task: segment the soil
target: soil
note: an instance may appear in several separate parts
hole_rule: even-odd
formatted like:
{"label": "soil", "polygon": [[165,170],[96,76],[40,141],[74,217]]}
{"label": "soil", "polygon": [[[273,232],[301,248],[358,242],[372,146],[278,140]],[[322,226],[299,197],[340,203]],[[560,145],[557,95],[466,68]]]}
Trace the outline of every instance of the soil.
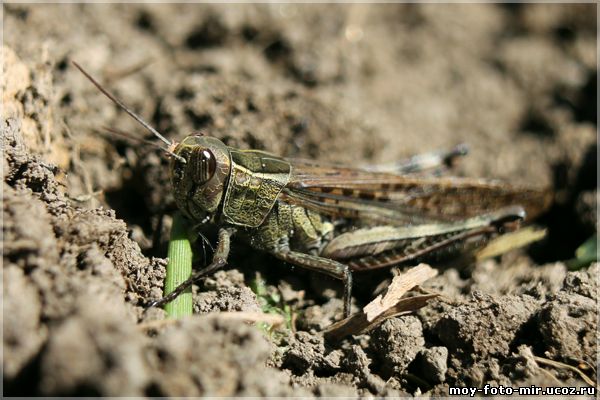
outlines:
{"label": "soil", "polygon": [[[599,264],[569,272],[564,261],[573,257],[576,248],[597,231],[597,126],[596,5],[527,4],[247,5],[41,5],[5,4],[4,9],[2,150],[3,154],[3,393],[12,395],[205,396],[376,396],[447,395],[450,386],[514,385],[586,385],[574,371],[537,362],[539,356],[573,366],[595,379]],[[286,265],[235,241],[229,266],[195,287],[194,318],[152,326],[165,317],[163,310],[144,311],[144,302],[162,295],[168,234],[174,206],[168,183],[168,162],[155,147],[102,133],[104,125],[145,137],[144,131],[96,90],[70,63],[75,59],[166,136],[177,141],[200,129],[234,147],[262,149],[286,156],[345,163],[383,163],[467,142],[471,151],[452,171],[457,175],[504,179],[521,185],[553,188],[554,205],[535,222],[549,231],[541,242],[487,261],[443,268],[424,288],[444,295],[412,315],[389,319],[371,332],[335,343],[325,342],[319,331],[339,317],[341,307],[339,283]],[[258,311],[262,304],[249,285],[263,279],[268,292],[290,307],[295,329],[268,333],[250,324],[220,318],[214,311]],[[360,276],[353,301],[355,309],[369,303],[377,286],[392,276],[390,270]]]}

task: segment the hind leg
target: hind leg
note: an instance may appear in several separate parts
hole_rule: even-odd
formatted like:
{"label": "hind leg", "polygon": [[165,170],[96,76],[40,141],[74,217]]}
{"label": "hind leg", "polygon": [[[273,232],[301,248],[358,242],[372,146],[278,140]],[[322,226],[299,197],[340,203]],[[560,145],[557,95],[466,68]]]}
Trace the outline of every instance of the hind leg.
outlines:
{"label": "hind leg", "polygon": [[367,165],[362,168],[368,171],[390,173],[403,175],[408,174],[428,173],[438,174],[453,166],[457,158],[467,155],[468,151],[466,144],[460,144],[452,149],[444,151],[440,151],[421,154],[394,163],[384,164]]}
{"label": "hind leg", "polygon": [[291,251],[282,251],[273,253],[278,258],[300,267],[326,274],[342,281],[344,285],[344,296],[343,300],[344,308],[344,319],[350,315],[352,280],[352,275],[348,266],[337,261],[309,254]]}

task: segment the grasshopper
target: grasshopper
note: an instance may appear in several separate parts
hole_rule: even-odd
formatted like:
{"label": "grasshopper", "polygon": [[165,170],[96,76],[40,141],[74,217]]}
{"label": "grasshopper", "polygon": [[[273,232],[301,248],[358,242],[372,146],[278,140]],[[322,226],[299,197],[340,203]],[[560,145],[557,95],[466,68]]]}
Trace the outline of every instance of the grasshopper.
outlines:
{"label": "grasshopper", "polygon": [[517,229],[526,216],[532,217],[542,212],[549,205],[549,192],[542,190],[518,187],[490,180],[435,176],[427,171],[447,165],[452,159],[465,153],[460,147],[450,151],[426,155],[390,166],[376,166],[361,168],[330,165],[299,159],[291,159],[256,150],[242,150],[227,146],[217,138],[198,134],[187,136],[179,143],[167,139],[105,89],[75,62],[77,68],[104,94],[165,144],[162,148],[170,159],[170,178],[176,204],[183,214],[197,225],[213,224],[218,227],[218,241],[211,264],[196,272],[172,292],[161,299],[150,302],[149,306],[161,306],[173,300],[193,283],[227,264],[231,238],[236,235],[256,249],[268,253],[285,262],[331,276],[343,282],[343,311],[346,318],[350,314],[353,273],[393,266],[409,261],[480,246],[498,235]]}

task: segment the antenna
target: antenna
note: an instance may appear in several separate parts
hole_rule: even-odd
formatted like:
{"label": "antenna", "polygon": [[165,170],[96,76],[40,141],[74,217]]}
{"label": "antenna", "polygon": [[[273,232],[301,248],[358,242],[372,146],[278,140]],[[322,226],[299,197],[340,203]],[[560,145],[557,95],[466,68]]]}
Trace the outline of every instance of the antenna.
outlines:
{"label": "antenna", "polygon": [[[106,96],[128,114],[144,127],[169,146],[169,149],[175,143],[167,139],[155,129],[147,123],[140,117],[132,111],[119,100],[109,92],[105,89],[89,74],[76,62],[72,61],[73,65],[83,74]],[[175,157],[181,162],[186,163],[184,158],[173,153],[169,150],[165,150],[170,154]]]}
{"label": "antenna", "polygon": [[186,164],[185,158],[181,157],[170,150],[163,147],[157,143],[134,135],[130,133],[117,129],[108,127],[106,126],[101,127],[106,131],[114,135],[119,136],[123,138],[140,142],[156,147],[164,151],[173,157]]}

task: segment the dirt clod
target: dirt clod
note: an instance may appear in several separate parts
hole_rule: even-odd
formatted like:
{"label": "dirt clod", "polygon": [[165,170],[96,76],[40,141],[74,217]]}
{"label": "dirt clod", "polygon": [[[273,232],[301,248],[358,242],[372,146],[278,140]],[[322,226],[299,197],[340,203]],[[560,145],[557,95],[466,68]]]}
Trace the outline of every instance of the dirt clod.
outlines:
{"label": "dirt clod", "polygon": [[283,367],[288,368],[299,374],[309,370],[315,370],[318,372],[323,370],[334,371],[339,369],[342,356],[341,350],[334,350],[326,348],[324,338],[320,335],[312,335],[307,332],[297,332],[293,341],[284,356]]}
{"label": "dirt clod", "polygon": [[478,292],[473,292],[473,302],[455,307],[439,319],[435,327],[434,331],[441,342],[452,352],[460,350],[474,359],[485,358],[489,355],[505,357],[509,354],[511,344],[517,339],[518,332],[531,317],[539,304],[535,299],[526,295],[519,297],[510,295],[495,298]]}
{"label": "dirt clod", "polygon": [[420,351],[415,362],[421,377],[426,380],[434,384],[444,382],[447,369],[448,348],[440,346],[434,346],[436,347],[427,348]]}
{"label": "dirt clod", "polygon": [[239,271],[219,271],[212,277],[205,280],[203,284],[203,291],[198,293],[194,300],[194,310],[198,313],[204,313],[218,311],[239,311],[260,312],[261,309],[255,294],[244,283],[243,276]]}
{"label": "dirt clod", "polygon": [[400,376],[414,359],[425,344],[421,322],[417,317],[411,316],[389,319],[371,332],[371,346],[381,358],[382,364],[382,372],[387,376]]}
{"label": "dirt clod", "polygon": [[540,333],[542,338],[546,345],[546,353],[551,359],[568,360],[581,360],[593,364],[595,359],[593,355],[597,345],[596,339],[597,325],[597,301],[577,294],[569,295],[560,292],[556,297],[545,304],[537,315]]}
{"label": "dirt clod", "polygon": [[[154,381],[153,387],[157,394],[171,393],[186,396],[231,396],[235,395],[246,396],[284,396],[293,393],[302,393],[285,387],[286,378],[283,373],[266,368],[264,364],[269,354],[270,347],[265,339],[257,329],[239,322],[228,322],[205,318],[196,318],[179,323],[165,330],[147,350]],[[197,366],[191,369],[186,368],[189,364]]]}

